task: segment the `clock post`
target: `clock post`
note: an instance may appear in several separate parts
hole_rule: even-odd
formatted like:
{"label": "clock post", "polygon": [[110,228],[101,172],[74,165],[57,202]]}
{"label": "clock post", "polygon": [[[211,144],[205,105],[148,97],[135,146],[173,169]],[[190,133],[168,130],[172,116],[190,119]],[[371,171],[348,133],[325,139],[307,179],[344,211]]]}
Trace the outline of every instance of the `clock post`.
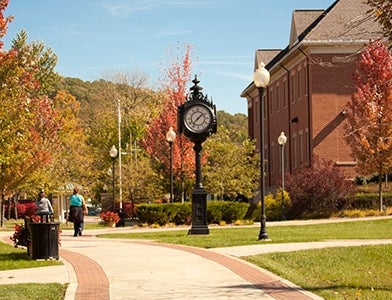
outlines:
{"label": "clock post", "polygon": [[190,88],[191,92],[184,104],[178,107],[178,124],[179,132],[182,133],[194,143],[195,159],[195,169],[196,180],[192,196],[192,224],[191,228],[188,232],[189,235],[202,235],[209,234],[207,219],[207,193],[202,184],[201,158],[202,144],[212,133],[216,133],[217,127],[216,109],[214,104],[201,92],[202,87],[198,86],[199,81],[196,76],[193,81],[194,85]]}

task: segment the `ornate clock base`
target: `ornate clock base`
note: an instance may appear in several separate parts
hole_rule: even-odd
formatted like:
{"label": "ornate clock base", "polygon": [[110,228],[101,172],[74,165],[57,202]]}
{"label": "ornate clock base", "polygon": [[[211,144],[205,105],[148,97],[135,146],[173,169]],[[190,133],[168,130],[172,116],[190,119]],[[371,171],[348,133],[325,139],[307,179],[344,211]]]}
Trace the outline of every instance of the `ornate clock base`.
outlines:
{"label": "ornate clock base", "polygon": [[188,235],[209,235],[209,230],[207,220],[207,195],[206,191],[202,188],[198,188],[193,191],[192,196],[192,228],[188,231]]}

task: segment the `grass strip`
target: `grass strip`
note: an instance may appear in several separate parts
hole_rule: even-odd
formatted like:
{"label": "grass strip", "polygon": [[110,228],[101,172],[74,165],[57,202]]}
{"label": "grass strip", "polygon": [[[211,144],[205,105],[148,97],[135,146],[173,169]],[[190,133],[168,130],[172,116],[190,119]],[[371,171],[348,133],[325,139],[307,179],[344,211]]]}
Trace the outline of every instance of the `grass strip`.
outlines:
{"label": "grass strip", "polygon": [[313,250],[299,251],[284,253],[272,253],[246,257],[244,259],[260,267],[268,270],[308,290],[317,294],[326,299],[373,299],[378,300],[392,299],[392,273],[391,269],[392,261],[392,245],[374,245],[370,246],[329,248]]}
{"label": "grass strip", "polygon": [[41,299],[50,300],[60,300],[64,299],[66,291],[68,284],[50,283],[45,283],[41,284],[35,283],[25,283],[23,284],[8,284],[0,285],[0,299],[9,300],[21,300],[19,299],[28,300],[43,300]]}
{"label": "grass strip", "polygon": [[265,243],[283,243],[306,242],[319,241],[335,239],[392,239],[392,219],[384,219],[380,220],[358,221],[349,222],[290,226],[272,226],[267,229],[271,241],[259,241],[258,236],[260,229],[257,227],[245,227],[211,228],[209,235],[187,235],[187,229],[166,231],[126,233],[106,234],[98,235],[101,237],[139,239],[148,239],[166,243],[179,244],[207,248],[227,247]]}

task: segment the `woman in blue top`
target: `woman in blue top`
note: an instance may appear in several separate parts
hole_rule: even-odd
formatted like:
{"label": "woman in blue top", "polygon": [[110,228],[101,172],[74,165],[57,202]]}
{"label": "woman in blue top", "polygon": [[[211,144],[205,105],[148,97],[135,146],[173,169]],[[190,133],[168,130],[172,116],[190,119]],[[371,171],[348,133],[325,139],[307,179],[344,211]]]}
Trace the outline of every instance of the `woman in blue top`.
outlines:
{"label": "woman in blue top", "polygon": [[82,225],[84,221],[84,210],[85,205],[84,202],[84,198],[79,193],[79,189],[75,187],[73,191],[73,193],[70,198],[70,208],[68,220],[74,223],[74,237],[83,235],[82,234]]}

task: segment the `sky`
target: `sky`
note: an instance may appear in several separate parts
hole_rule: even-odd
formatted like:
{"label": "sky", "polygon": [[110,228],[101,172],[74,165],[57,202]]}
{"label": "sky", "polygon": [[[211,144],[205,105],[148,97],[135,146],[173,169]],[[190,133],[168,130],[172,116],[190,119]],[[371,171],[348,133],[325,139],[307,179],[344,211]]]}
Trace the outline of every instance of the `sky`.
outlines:
{"label": "sky", "polygon": [[175,47],[179,44],[192,45],[193,66],[191,79],[197,75],[204,92],[215,104],[217,109],[231,114],[240,113],[247,114],[246,100],[240,97],[241,92],[252,82],[256,49],[284,49],[288,44],[290,32],[292,12],[296,9],[327,9],[335,0],[166,0],[10,0],[4,16],[13,15],[15,20],[9,25],[7,34],[4,39],[6,50],[16,35],[23,29],[28,33],[28,42],[41,41],[58,56],[57,72],[63,77],[75,77],[87,81],[97,80],[115,72],[128,73],[141,72],[149,78],[149,87],[155,90],[159,88],[163,72],[161,66],[168,64],[167,50]]}

